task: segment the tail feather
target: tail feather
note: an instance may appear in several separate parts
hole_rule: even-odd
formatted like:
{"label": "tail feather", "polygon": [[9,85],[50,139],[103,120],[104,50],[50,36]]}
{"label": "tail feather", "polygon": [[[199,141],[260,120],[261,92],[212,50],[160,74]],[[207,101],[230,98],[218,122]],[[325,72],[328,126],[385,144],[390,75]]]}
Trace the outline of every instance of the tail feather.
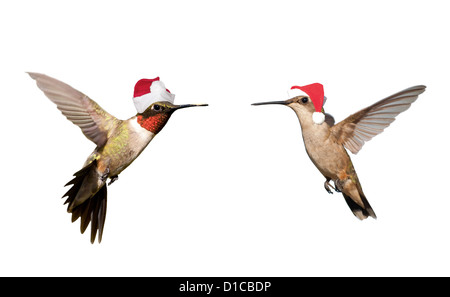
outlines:
{"label": "tail feather", "polygon": [[361,220],[365,219],[370,216],[374,218],[375,219],[377,218],[375,213],[370,205],[368,201],[362,192],[360,192],[360,197],[364,205],[364,208],[362,207],[358,204],[349,196],[344,193],[342,193],[349,207],[353,213],[357,218]]}
{"label": "tail feather", "polygon": [[65,185],[72,185],[72,187],[62,196],[67,198],[63,204],[68,204],[68,212],[72,214],[72,222],[75,222],[79,218],[81,218],[80,230],[83,234],[91,222],[91,243],[94,243],[98,230],[98,242],[101,242],[106,215],[107,199],[107,187],[105,183],[95,194],[79,205],[73,207],[74,200],[81,188],[85,179],[91,171],[96,169],[96,160],[95,160],[74,174],[75,177]]}
{"label": "tail feather", "polygon": [[91,244],[95,241],[96,234],[98,229],[98,242],[100,243],[102,239],[103,229],[106,216],[107,196],[107,188],[106,183],[93,198],[91,203],[91,207],[93,205],[91,212],[92,213],[91,220]]}

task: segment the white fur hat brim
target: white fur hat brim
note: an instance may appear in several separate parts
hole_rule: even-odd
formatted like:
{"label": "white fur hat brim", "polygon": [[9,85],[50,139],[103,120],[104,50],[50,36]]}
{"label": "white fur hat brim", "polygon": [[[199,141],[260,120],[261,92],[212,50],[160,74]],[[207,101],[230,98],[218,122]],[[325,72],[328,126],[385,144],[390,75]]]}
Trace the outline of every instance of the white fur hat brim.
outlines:
{"label": "white fur hat brim", "polygon": [[166,90],[164,83],[160,81],[154,81],[150,88],[150,93],[145,94],[141,96],[136,97],[132,98],[136,109],[138,113],[142,113],[152,104],[156,102],[165,101],[172,103],[174,103],[175,94],[172,94]]}

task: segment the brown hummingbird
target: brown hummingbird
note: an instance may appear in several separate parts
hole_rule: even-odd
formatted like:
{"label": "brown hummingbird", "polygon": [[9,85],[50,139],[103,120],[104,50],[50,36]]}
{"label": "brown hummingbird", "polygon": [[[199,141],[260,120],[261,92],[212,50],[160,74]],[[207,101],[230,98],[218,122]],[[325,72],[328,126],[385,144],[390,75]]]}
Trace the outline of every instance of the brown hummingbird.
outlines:
{"label": "brown hummingbird", "polygon": [[94,243],[98,231],[98,242],[101,242],[105,222],[107,201],[107,179],[110,178],[109,185],[118,179],[118,175],[136,159],[152,140],[163,128],[174,111],[184,108],[196,106],[207,106],[207,104],[196,104],[174,105],[174,96],[159,79],[141,79],[135,85],[133,101],[137,110],[137,114],[127,120],[120,120],[105,111],[94,101],[82,93],[68,85],[47,75],[36,73],[27,73],[36,81],[37,85],[44,93],[71,122],[80,127],[85,136],[96,144],[94,151],[88,157],[81,170],[75,173],[73,179],[65,185],[73,185],[62,198],[68,197],[64,204],[68,204],[67,212],[72,213],[72,223],[81,217],[81,233],[83,233],[91,222],[91,243]]}
{"label": "brown hummingbird", "polygon": [[[380,133],[394,121],[396,116],[409,108],[412,103],[416,101],[419,95],[424,92],[426,87],[422,85],[414,86],[399,92],[377,102],[351,115],[335,125],[334,118],[323,111],[323,104],[326,100],[322,85],[318,83],[304,86],[293,86],[289,92],[289,99],[284,101],[276,101],[255,103],[251,105],[279,104],[286,105],[295,111],[300,123],[306,152],[311,160],[326,179],[324,185],[327,192],[332,194],[330,187],[337,192],[341,192],[354,215],[361,220],[365,219],[369,216],[377,218],[363,191],[357,175],[346,149],[356,155],[365,143]],[[334,181],[334,188],[329,182]]]}

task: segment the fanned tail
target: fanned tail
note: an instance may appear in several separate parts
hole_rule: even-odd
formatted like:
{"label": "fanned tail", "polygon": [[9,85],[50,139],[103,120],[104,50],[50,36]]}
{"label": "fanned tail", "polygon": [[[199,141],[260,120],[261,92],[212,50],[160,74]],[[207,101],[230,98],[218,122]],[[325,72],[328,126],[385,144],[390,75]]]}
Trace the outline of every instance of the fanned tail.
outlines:
{"label": "fanned tail", "polygon": [[107,200],[107,188],[106,183],[94,194],[88,199],[87,199],[82,203],[74,207],[73,207],[75,199],[83,184],[88,181],[88,177],[92,170],[96,170],[97,164],[96,160],[95,160],[74,174],[75,177],[64,186],[72,184],[72,187],[61,198],[68,197],[64,203],[64,204],[68,204],[68,212],[72,214],[72,222],[75,222],[79,218],[81,218],[80,230],[83,234],[91,222],[91,243],[94,243],[98,230],[98,242],[100,243],[102,239],[102,235],[106,216]]}

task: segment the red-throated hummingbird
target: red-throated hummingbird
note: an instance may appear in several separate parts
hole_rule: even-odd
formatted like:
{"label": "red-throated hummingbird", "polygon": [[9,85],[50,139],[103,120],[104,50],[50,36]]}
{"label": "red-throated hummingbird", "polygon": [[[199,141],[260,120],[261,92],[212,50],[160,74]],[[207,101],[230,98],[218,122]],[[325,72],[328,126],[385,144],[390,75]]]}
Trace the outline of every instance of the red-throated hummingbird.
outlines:
{"label": "red-throated hummingbird", "polygon": [[65,185],[73,185],[62,198],[68,197],[65,202],[68,206],[67,211],[72,214],[72,223],[81,217],[81,232],[82,234],[91,223],[91,243],[94,243],[98,230],[98,242],[101,242],[105,222],[107,201],[107,179],[110,179],[108,185],[118,179],[118,175],[136,159],[152,140],[163,128],[174,111],[184,108],[196,106],[207,106],[207,104],[196,104],[174,105],[174,96],[159,79],[140,79],[135,86],[133,100],[138,114],[126,120],[120,120],[108,113],[89,97],[68,85],[47,75],[36,73],[29,73],[43,92],[71,122],[80,127],[85,136],[96,144],[96,148],[88,157],[81,170],[75,173],[73,179]]}

